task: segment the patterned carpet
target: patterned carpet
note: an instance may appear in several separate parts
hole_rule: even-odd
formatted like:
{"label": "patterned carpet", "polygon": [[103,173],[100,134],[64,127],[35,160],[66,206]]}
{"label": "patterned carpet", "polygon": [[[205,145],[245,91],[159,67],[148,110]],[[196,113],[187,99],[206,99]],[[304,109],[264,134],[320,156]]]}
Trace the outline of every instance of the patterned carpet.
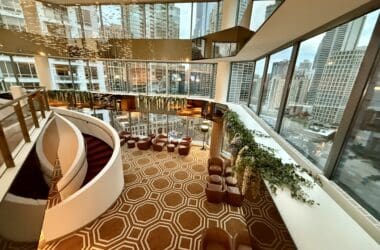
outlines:
{"label": "patterned carpet", "polygon": [[176,153],[145,151],[141,151],[123,146],[123,155],[125,187],[121,195],[114,205],[96,220],[77,232],[58,240],[40,245],[40,249],[199,249],[202,231],[206,228],[212,226],[223,227],[232,237],[236,232],[247,229],[243,211],[243,207],[238,208],[225,204],[214,204],[207,202],[204,190],[207,174],[207,167],[208,151],[203,151],[198,147],[193,146],[189,155],[185,157],[180,156]]}

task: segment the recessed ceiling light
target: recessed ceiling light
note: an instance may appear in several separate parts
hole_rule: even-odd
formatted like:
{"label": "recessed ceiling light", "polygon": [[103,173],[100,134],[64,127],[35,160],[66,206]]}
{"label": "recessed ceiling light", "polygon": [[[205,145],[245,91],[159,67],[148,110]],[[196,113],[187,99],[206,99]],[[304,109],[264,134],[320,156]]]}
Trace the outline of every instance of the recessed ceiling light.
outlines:
{"label": "recessed ceiling light", "polygon": [[40,50],[39,55],[43,56],[47,56],[46,55],[42,50],[41,52]]}

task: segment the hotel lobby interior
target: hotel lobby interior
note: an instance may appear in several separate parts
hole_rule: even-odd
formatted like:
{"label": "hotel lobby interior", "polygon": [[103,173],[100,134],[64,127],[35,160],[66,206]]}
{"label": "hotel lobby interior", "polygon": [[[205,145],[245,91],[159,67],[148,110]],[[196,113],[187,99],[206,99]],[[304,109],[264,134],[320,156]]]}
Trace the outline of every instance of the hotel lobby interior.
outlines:
{"label": "hotel lobby interior", "polygon": [[380,249],[380,2],[376,0],[322,0],[316,1],[276,0],[0,0],[0,249],[288,249]]}

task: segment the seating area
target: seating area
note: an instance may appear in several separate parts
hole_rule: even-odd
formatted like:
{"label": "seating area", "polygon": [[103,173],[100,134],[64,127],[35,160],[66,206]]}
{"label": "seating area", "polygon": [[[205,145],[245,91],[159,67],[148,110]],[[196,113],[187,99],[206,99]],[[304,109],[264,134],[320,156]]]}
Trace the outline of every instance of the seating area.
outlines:
{"label": "seating area", "polygon": [[191,137],[184,137],[180,139],[169,139],[168,135],[160,134],[158,135],[152,134],[148,136],[141,136],[133,135],[129,132],[123,130],[119,132],[120,142],[121,146],[127,143],[128,148],[135,148],[136,147],[140,150],[149,150],[151,147],[153,151],[162,152],[165,148],[167,152],[175,152],[177,148],[178,155],[185,156],[189,155],[191,147],[192,139]]}
{"label": "seating area", "polygon": [[213,157],[208,159],[208,181],[205,188],[205,191],[208,201],[214,203],[218,203],[225,202],[230,205],[238,207],[242,206],[242,203],[244,198],[242,194],[241,190],[238,186],[237,180],[231,167],[231,160],[229,159],[224,160],[218,157]]}

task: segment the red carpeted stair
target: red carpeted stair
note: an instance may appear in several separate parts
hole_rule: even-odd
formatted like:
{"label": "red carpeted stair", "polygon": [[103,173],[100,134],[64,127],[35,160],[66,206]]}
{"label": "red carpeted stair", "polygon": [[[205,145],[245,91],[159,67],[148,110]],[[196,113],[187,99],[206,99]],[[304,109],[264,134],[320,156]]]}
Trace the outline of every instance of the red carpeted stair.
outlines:
{"label": "red carpeted stair", "polygon": [[34,148],[30,153],[20,170],[12,184],[9,190],[9,192],[15,195],[20,196],[25,198],[40,199],[46,200],[48,196],[49,188],[44,179],[43,175],[40,169],[40,165]]}
{"label": "red carpeted stair", "polygon": [[88,167],[86,176],[82,185],[83,186],[95,177],[103,168],[107,164],[113,153],[113,149],[109,145],[95,137],[91,136],[92,135],[83,134],[85,141],[87,149],[87,159]]}

